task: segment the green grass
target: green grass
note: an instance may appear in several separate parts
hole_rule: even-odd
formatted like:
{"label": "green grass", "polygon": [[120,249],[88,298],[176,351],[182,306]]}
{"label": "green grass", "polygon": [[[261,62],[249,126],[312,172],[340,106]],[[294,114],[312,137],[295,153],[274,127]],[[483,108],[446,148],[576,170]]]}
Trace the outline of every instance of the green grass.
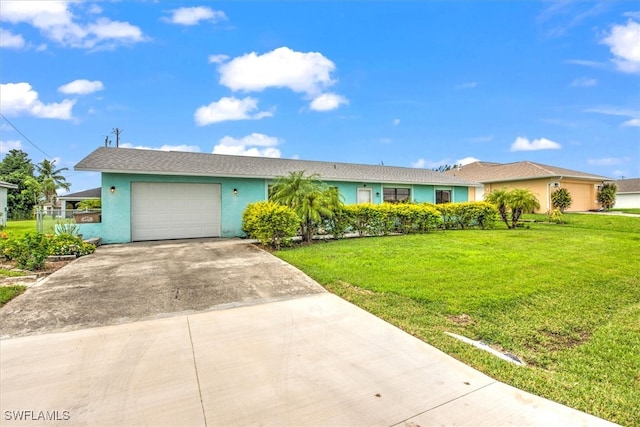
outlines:
{"label": "green grass", "polygon": [[[7,224],[2,231],[11,237],[20,237],[29,232],[36,232],[36,220],[35,219],[31,220],[11,220],[7,221]],[[56,221],[50,216],[44,216],[43,221],[43,231],[46,233],[54,233],[54,226]]]}
{"label": "green grass", "polygon": [[0,286],[0,307],[4,306],[7,302],[21,294],[26,290],[26,286],[18,285],[14,285],[12,286]]}
{"label": "green grass", "polygon": [[0,277],[16,277],[23,276],[27,273],[25,273],[21,271],[9,270],[4,268],[0,268]]}
{"label": "green grass", "polygon": [[636,214],[640,215],[640,208],[622,208],[620,209],[612,209],[612,211],[617,212],[621,212],[625,213]]}
{"label": "green grass", "polygon": [[[352,239],[312,245],[278,252],[278,256],[301,269],[333,292],[495,378],[514,386],[624,425],[640,425],[640,326],[640,218],[571,214],[565,214],[563,225],[527,223],[528,229],[506,230],[502,225],[493,230],[450,231],[421,235]],[[517,355],[527,363],[526,367],[515,366],[444,335],[445,330],[484,341],[497,348]]]}

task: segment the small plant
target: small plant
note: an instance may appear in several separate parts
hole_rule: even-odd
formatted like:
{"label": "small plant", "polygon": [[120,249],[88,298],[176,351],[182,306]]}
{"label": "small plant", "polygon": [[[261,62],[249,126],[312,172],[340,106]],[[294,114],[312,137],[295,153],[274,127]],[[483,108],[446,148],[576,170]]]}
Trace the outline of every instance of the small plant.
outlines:
{"label": "small plant", "polygon": [[563,214],[562,212],[559,208],[555,208],[547,213],[548,219],[551,222],[558,224],[562,224],[563,223],[562,216],[563,218]]}
{"label": "small plant", "polygon": [[80,230],[79,225],[72,220],[64,221],[58,220],[54,226],[54,231],[56,235],[62,234],[66,234],[74,236],[78,235]]}

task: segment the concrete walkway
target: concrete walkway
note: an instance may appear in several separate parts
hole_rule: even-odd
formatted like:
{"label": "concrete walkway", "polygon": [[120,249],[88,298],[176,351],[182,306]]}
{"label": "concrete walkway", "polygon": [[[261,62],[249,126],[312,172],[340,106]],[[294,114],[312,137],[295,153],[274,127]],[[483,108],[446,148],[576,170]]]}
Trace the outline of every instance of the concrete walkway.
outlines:
{"label": "concrete walkway", "polygon": [[1,371],[0,406],[3,426],[23,425],[158,426],[372,426],[487,425],[589,426],[608,425],[605,421],[499,383],[330,293],[321,293],[289,299],[116,325],[0,340]]}

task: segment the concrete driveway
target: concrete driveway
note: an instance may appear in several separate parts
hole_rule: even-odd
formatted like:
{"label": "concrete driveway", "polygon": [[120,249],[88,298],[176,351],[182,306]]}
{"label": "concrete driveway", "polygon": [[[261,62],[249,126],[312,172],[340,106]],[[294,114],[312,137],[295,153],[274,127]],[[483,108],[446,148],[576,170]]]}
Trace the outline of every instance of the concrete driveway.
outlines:
{"label": "concrete driveway", "polygon": [[400,330],[329,293],[293,267],[241,240],[205,240],[182,242],[168,242],[102,247],[92,256],[75,261],[0,310],[2,333],[13,337],[0,340],[0,413],[3,425],[66,425],[117,426],[232,426],[237,425],[316,426],[539,425],[608,425],[605,421],[499,383]]}
{"label": "concrete driveway", "polygon": [[250,304],[324,292],[322,287],[290,265],[242,240],[236,239],[195,239],[102,246],[92,255],[78,259],[27,290],[25,294],[13,301],[0,311],[0,337],[11,337],[123,323],[211,309]]}

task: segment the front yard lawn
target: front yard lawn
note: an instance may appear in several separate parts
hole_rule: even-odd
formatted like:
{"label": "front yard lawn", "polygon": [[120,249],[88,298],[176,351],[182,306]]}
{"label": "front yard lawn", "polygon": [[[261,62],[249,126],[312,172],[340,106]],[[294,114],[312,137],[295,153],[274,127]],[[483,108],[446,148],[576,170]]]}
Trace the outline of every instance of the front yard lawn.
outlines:
{"label": "front yard lawn", "polygon": [[[573,214],[565,214],[563,225],[528,223],[529,229],[506,230],[499,224],[495,230],[450,231],[419,235],[352,239],[316,244],[278,252],[278,256],[301,269],[333,292],[493,377],[519,388],[623,425],[640,426],[640,270],[640,218]],[[486,342],[498,349],[514,354],[527,363],[526,367],[516,366],[445,335],[445,330]]]}

